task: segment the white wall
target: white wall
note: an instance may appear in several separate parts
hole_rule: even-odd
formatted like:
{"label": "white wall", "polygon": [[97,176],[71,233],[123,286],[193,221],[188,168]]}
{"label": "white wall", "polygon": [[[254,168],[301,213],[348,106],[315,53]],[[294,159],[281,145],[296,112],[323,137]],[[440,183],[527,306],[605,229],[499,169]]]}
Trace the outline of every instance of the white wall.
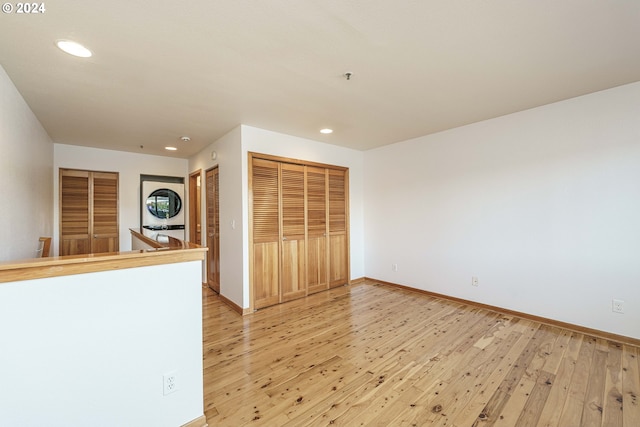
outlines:
{"label": "white wall", "polygon": [[4,70],[0,65],[0,152],[0,180],[3,184],[2,196],[5,201],[2,212],[3,223],[0,230],[0,261],[9,261],[35,257],[38,246],[38,237],[43,236],[53,236],[52,217],[53,187],[51,179],[53,167],[53,143]]}
{"label": "white wall", "polygon": [[54,169],[53,173],[54,191],[53,209],[54,221],[54,240],[52,248],[58,254],[59,220],[59,196],[58,192],[59,168],[66,168],[113,172],[119,172],[119,203],[120,251],[126,251],[131,250],[130,228],[140,229],[140,174],[183,177],[188,187],[188,160],[184,159],[133,153],[61,144],[54,144]]}
{"label": "white wall", "polygon": [[[528,313],[640,339],[640,82],[365,152],[365,256],[366,276]],[[622,315],[611,312],[612,298],[624,299],[626,313]],[[479,277],[479,287],[471,287],[471,276]],[[391,263],[398,263],[398,272],[392,272]]]}
{"label": "white wall", "polygon": [[[0,389],[0,425],[28,427],[45,426],[155,426],[177,427],[203,415],[201,262],[188,262],[0,284],[0,375],[2,382]],[[163,374],[176,371],[179,391],[163,396]]]}
{"label": "white wall", "polygon": [[[241,307],[243,298],[242,278],[243,268],[242,248],[243,242],[242,212],[241,145],[241,127],[237,127],[189,160],[189,172],[192,173],[198,170],[202,170],[202,205],[201,209],[202,221],[202,243],[206,246],[206,181],[204,177],[205,171],[218,165],[219,181],[219,187],[220,255],[221,272],[220,270],[221,294]],[[211,151],[216,151],[217,155],[216,161],[211,159]],[[203,282],[207,281],[203,272]],[[232,227],[232,221],[235,221],[235,228]]]}

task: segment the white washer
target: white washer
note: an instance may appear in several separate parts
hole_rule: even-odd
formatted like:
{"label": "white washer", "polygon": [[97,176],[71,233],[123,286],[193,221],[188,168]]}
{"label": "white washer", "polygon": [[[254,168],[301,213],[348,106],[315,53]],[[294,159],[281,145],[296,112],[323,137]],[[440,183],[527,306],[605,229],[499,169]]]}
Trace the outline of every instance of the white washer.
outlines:
{"label": "white washer", "polygon": [[184,240],[185,207],[184,202],[184,184],[158,181],[142,181],[142,185],[141,194],[143,195],[141,206],[141,216],[143,232],[146,235],[153,238],[158,234],[170,235],[179,239]]}

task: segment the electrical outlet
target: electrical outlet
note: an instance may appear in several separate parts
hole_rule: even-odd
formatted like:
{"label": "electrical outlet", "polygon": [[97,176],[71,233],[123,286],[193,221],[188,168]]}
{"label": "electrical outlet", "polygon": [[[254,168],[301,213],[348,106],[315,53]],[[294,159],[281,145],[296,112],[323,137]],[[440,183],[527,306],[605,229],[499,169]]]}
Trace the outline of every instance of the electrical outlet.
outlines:
{"label": "electrical outlet", "polygon": [[177,371],[173,371],[163,375],[163,395],[167,395],[174,392],[178,390]]}
{"label": "electrical outlet", "polygon": [[478,277],[474,276],[473,275],[471,283],[472,285],[473,286],[477,286],[475,287],[479,286],[479,284]]}
{"label": "electrical outlet", "polygon": [[612,302],[612,311],[616,313],[624,314],[624,301],[616,299],[613,299]]}
{"label": "electrical outlet", "polygon": [[394,263],[393,265],[392,263],[392,270],[393,272],[397,272],[398,270],[398,264]]}

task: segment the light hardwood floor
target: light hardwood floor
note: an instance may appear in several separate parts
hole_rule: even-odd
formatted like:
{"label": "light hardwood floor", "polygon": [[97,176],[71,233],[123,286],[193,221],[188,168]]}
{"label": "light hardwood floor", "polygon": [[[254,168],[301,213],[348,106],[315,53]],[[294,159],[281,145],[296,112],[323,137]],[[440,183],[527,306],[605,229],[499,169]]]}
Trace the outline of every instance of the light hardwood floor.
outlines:
{"label": "light hardwood floor", "polygon": [[363,284],[338,288],[241,317],[206,289],[203,308],[204,326],[204,395],[205,413],[210,426],[449,426],[466,427],[477,426],[640,427],[640,372],[638,348],[401,289],[380,285]]}

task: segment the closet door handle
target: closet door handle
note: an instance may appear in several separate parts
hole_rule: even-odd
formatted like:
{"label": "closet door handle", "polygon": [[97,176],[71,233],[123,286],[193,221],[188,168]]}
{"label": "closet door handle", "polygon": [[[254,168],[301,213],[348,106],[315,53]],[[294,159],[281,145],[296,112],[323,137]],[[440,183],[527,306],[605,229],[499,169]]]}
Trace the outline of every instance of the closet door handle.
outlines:
{"label": "closet door handle", "polygon": [[287,240],[286,236],[283,236],[282,240],[285,241]]}

